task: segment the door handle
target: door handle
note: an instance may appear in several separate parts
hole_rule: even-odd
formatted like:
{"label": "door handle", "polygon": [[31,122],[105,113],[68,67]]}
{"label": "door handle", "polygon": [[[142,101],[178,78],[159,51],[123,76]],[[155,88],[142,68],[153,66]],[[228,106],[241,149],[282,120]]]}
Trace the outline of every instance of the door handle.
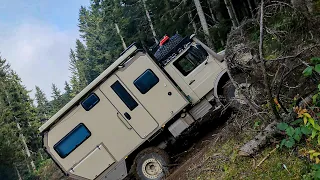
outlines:
{"label": "door handle", "polygon": [[190,85],[194,83],[195,81],[196,80],[191,80],[189,84]]}
{"label": "door handle", "polygon": [[128,122],[122,118],[122,115],[118,112],[117,111],[117,116],[120,121],[129,129],[133,129],[132,128]]}
{"label": "door handle", "polygon": [[129,120],[131,120],[131,116],[126,112],[125,111],[124,116]]}

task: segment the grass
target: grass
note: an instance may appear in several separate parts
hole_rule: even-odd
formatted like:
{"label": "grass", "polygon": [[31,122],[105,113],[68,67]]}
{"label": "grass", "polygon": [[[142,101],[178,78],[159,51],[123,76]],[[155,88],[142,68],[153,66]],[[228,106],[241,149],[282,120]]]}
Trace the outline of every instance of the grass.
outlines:
{"label": "grass", "polygon": [[[205,155],[203,163],[201,167],[188,172],[188,179],[193,180],[205,180],[224,179],[228,180],[239,179],[274,179],[278,180],[285,179],[283,180],[292,179],[302,179],[303,175],[309,172],[309,163],[304,159],[299,158],[292,150],[284,149],[278,149],[274,152],[256,169],[257,164],[275,147],[269,146],[253,158],[238,156],[238,150],[241,145],[249,139],[252,135],[243,134],[242,137],[232,138],[224,142],[221,142],[211,147]],[[284,169],[283,164],[287,167],[288,171]]]}

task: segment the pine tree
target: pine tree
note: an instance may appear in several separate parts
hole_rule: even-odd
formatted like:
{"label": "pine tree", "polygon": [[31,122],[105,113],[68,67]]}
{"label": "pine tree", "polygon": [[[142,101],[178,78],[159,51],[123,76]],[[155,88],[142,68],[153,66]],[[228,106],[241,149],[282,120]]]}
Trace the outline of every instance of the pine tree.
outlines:
{"label": "pine tree", "polygon": [[[5,172],[17,172],[21,171],[23,176],[30,175],[35,167],[34,160],[38,156],[30,152],[36,152],[40,146],[40,139],[37,130],[39,126],[39,122],[36,117],[36,110],[26,88],[21,84],[21,80],[16,73],[11,70],[4,60],[0,60],[1,63],[0,68],[0,72],[1,76],[0,81],[1,88],[0,93],[0,109],[1,113],[0,118],[0,133],[5,135],[0,137],[9,138],[8,140],[1,139],[1,143],[5,143],[4,146],[0,144],[0,156],[5,155],[0,158],[2,163],[7,165]],[[9,144],[13,149],[10,151],[6,145]],[[26,171],[24,170],[31,165],[32,169]],[[0,174],[0,179],[4,179],[1,176],[8,176],[1,173]],[[23,148],[24,150],[25,154],[21,153]],[[0,172],[4,171],[3,170],[1,165]],[[25,155],[25,158],[21,157]]]}
{"label": "pine tree", "polygon": [[0,140],[0,179],[16,179],[17,177],[15,171],[14,172],[15,163],[18,163],[21,158],[23,158],[23,155],[20,150],[21,148],[21,141],[17,135],[18,131],[16,124],[13,120],[13,113],[9,105],[8,96],[8,72],[11,70],[5,59],[0,58],[0,87],[1,85],[0,92],[0,135],[1,133]]}
{"label": "pine tree", "polygon": [[68,82],[66,81],[65,80],[65,85],[64,89],[65,91],[62,98],[63,100],[63,105],[67,104],[72,98],[72,90]]}
{"label": "pine tree", "polygon": [[53,115],[61,109],[63,105],[63,101],[62,97],[61,92],[54,83],[53,85],[52,83],[52,93],[51,97],[54,99],[51,101],[51,103],[52,108],[51,115]]}
{"label": "pine tree", "polygon": [[44,92],[37,86],[36,87],[35,100],[37,105],[38,119],[42,122],[49,118],[50,108],[49,103],[46,97]]}

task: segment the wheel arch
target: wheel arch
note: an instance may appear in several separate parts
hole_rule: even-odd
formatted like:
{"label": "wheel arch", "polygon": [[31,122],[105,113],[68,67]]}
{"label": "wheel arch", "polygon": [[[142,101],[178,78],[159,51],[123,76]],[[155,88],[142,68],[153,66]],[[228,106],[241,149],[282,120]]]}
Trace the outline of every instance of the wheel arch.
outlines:
{"label": "wheel arch", "polygon": [[230,81],[230,78],[227,72],[227,69],[223,69],[218,75],[215,81],[214,82],[214,96],[218,99],[219,99],[219,95],[221,95],[222,89],[225,84],[229,79]]}

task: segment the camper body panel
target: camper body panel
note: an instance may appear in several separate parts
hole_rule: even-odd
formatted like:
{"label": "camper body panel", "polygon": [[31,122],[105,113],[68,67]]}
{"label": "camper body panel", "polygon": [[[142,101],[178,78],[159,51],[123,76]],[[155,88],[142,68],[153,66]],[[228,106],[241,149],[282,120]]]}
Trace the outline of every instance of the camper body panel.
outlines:
{"label": "camper body panel", "polygon": [[[136,98],[145,108],[150,114],[157,122],[161,126],[167,122],[189,104],[189,102],[179,90],[175,86],[168,78],[159,67],[151,58],[150,56],[144,53],[138,52],[135,56],[126,63],[124,68],[120,69],[115,73],[132,93]],[[137,87],[139,87],[139,81],[146,83],[153,80],[148,76],[152,74],[159,80],[149,91],[145,92],[141,92]],[[139,124],[139,126],[143,127],[143,124]]]}
{"label": "camper body panel", "polygon": [[[94,93],[99,97],[100,101],[89,111],[84,110],[81,105],[74,109],[75,112],[72,116],[65,119],[64,118],[53,127],[47,134],[48,141],[47,148],[52,156],[57,160],[62,167],[64,169],[70,173],[77,175],[77,171],[72,171],[73,168],[78,166],[82,163],[85,163],[86,160],[90,160],[89,156],[94,156],[94,152],[97,146],[102,145],[107,149],[103,153],[111,153],[104,156],[111,156],[114,162],[119,161],[129,154],[135,148],[144,141],[134,130],[126,127],[117,115],[118,111],[117,110],[104,95],[100,90],[95,90]],[[87,139],[67,156],[64,158],[60,157],[56,151],[52,147],[75,128],[79,123],[83,123],[91,133],[90,137]],[[86,170],[90,174],[92,171],[96,172],[95,166],[91,166],[92,170],[91,171],[89,166]],[[104,162],[104,157],[100,160],[96,161],[96,164],[102,163],[110,165],[106,162]],[[97,175],[103,172],[99,172]],[[100,151],[95,151],[101,153]]]}
{"label": "camper body panel", "polygon": [[[146,138],[149,134],[159,126],[158,124],[141,103],[134,96],[127,88],[123,82],[115,75],[110,76],[100,87],[100,89],[113,105],[118,111],[117,116],[123,123],[127,123],[131,126],[127,127],[134,130],[142,139]],[[122,101],[118,96],[128,96]],[[123,103],[126,102],[127,104]]]}

